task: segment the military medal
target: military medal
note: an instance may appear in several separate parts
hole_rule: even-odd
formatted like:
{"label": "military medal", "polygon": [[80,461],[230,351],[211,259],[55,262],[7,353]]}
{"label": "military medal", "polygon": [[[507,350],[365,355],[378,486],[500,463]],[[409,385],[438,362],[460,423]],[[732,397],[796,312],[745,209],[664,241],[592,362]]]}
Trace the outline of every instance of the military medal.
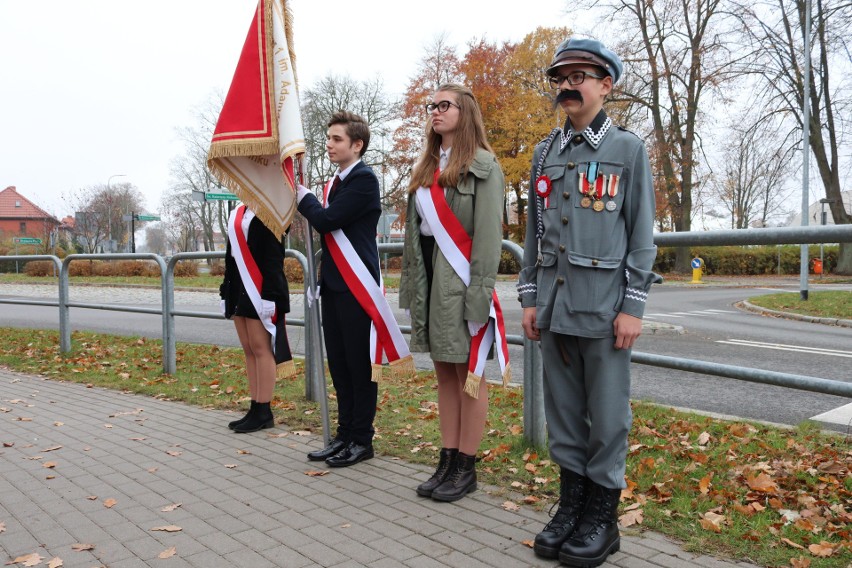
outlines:
{"label": "military medal", "polygon": [[617,204],[616,206],[616,202],[611,200],[611,201],[606,202],[605,206],[606,210],[611,212],[616,210]]}
{"label": "military medal", "polygon": [[591,198],[587,196],[583,196],[580,202],[581,207],[585,208],[589,208],[591,206],[592,202]]}
{"label": "military medal", "polygon": [[604,205],[603,201],[599,200],[595,200],[592,206],[592,209],[597,212],[603,211],[605,206]]}
{"label": "military medal", "polygon": [[544,174],[536,178],[535,187],[536,194],[543,199],[545,208],[549,208],[549,196],[552,190],[552,184],[550,178]]}

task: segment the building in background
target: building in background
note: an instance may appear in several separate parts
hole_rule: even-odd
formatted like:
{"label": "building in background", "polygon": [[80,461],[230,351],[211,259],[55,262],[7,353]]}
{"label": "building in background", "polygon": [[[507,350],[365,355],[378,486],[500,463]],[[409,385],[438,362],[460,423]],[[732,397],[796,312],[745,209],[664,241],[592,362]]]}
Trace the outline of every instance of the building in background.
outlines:
{"label": "building in background", "polygon": [[15,186],[9,186],[0,192],[0,239],[4,240],[16,237],[24,237],[39,238],[48,243],[61,223],[54,216],[49,214],[22,195],[18,193]]}

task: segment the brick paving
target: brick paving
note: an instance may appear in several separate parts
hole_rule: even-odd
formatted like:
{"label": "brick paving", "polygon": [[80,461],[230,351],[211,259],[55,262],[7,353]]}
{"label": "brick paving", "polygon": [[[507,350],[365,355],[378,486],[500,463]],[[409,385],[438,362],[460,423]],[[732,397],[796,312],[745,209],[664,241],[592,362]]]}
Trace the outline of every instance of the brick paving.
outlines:
{"label": "brick paving", "polygon": [[[225,427],[234,414],[0,370],[0,549],[0,564],[34,553],[42,556],[41,567],[58,556],[64,568],[204,567],[410,567],[549,567],[559,563],[540,560],[525,543],[547,522],[548,514],[525,507],[513,512],[502,509],[503,499],[485,487],[456,503],[439,503],[418,497],[412,488],[431,474],[427,467],[381,456],[350,468],[329,470],[327,475],[312,477],[305,472],[325,470],[325,465],[306,461],[305,452],[322,447],[320,436],[289,432],[284,425],[258,433],[237,435]],[[605,568],[743,568],[755,565],[692,554],[660,534],[623,530],[621,552],[610,556]],[[91,550],[76,550],[78,544],[92,545]],[[181,527],[174,531],[152,529],[164,527]],[[173,549],[171,558],[159,558]]]}

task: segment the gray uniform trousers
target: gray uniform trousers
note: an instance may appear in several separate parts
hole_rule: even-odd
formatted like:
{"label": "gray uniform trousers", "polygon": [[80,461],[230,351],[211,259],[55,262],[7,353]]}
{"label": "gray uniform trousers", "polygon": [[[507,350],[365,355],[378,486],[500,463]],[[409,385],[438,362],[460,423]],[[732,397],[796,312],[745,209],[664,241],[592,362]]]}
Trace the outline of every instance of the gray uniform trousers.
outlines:
{"label": "gray uniform trousers", "polygon": [[549,438],[549,448],[552,459],[561,466],[589,478],[598,485],[613,489],[627,487],[624,478],[628,439],[632,418],[629,399],[630,387],[630,349],[614,349],[614,337],[600,338],[587,338],[541,330],[541,340],[545,413]]}

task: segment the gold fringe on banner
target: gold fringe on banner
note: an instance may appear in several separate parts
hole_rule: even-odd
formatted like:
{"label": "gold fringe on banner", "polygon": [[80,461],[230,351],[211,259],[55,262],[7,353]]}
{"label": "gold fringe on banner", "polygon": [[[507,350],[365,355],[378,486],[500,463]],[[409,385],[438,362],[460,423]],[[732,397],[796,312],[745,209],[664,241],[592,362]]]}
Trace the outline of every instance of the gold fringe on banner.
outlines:
{"label": "gold fringe on banner", "polygon": [[464,385],[463,391],[470,396],[475,399],[479,399],[479,394],[480,384],[482,381],[482,377],[474,374],[473,372],[469,371]]}
{"label": "gold fringe on banner", "polygon": [[508,363],[507,363],[503,373],[502,375],[503,387],[506,387],[510,383],[512,375],[511,370],[510,364]]}
{"label": "gold fringe on banner", "polygon": [[376,383],[380,382],[382,375],[382,371],[383,367],[381,364],[377,364],[373,363],[371,367],[371,378],[372,382],[376,382]]}
{"label": "gold fringe on banner", "polygon": [[281,363],[276,366],[276,378],[281,379],[286,379],[295,377],[299,372],[293,359],[286,361]]}
{"label": "gold fringe on banner", "polygon": [[416,371],[413,356],[409,354],[409,355],[395,361],[389,362],[389,371],[391,379],[400,379],[413,377]]}

